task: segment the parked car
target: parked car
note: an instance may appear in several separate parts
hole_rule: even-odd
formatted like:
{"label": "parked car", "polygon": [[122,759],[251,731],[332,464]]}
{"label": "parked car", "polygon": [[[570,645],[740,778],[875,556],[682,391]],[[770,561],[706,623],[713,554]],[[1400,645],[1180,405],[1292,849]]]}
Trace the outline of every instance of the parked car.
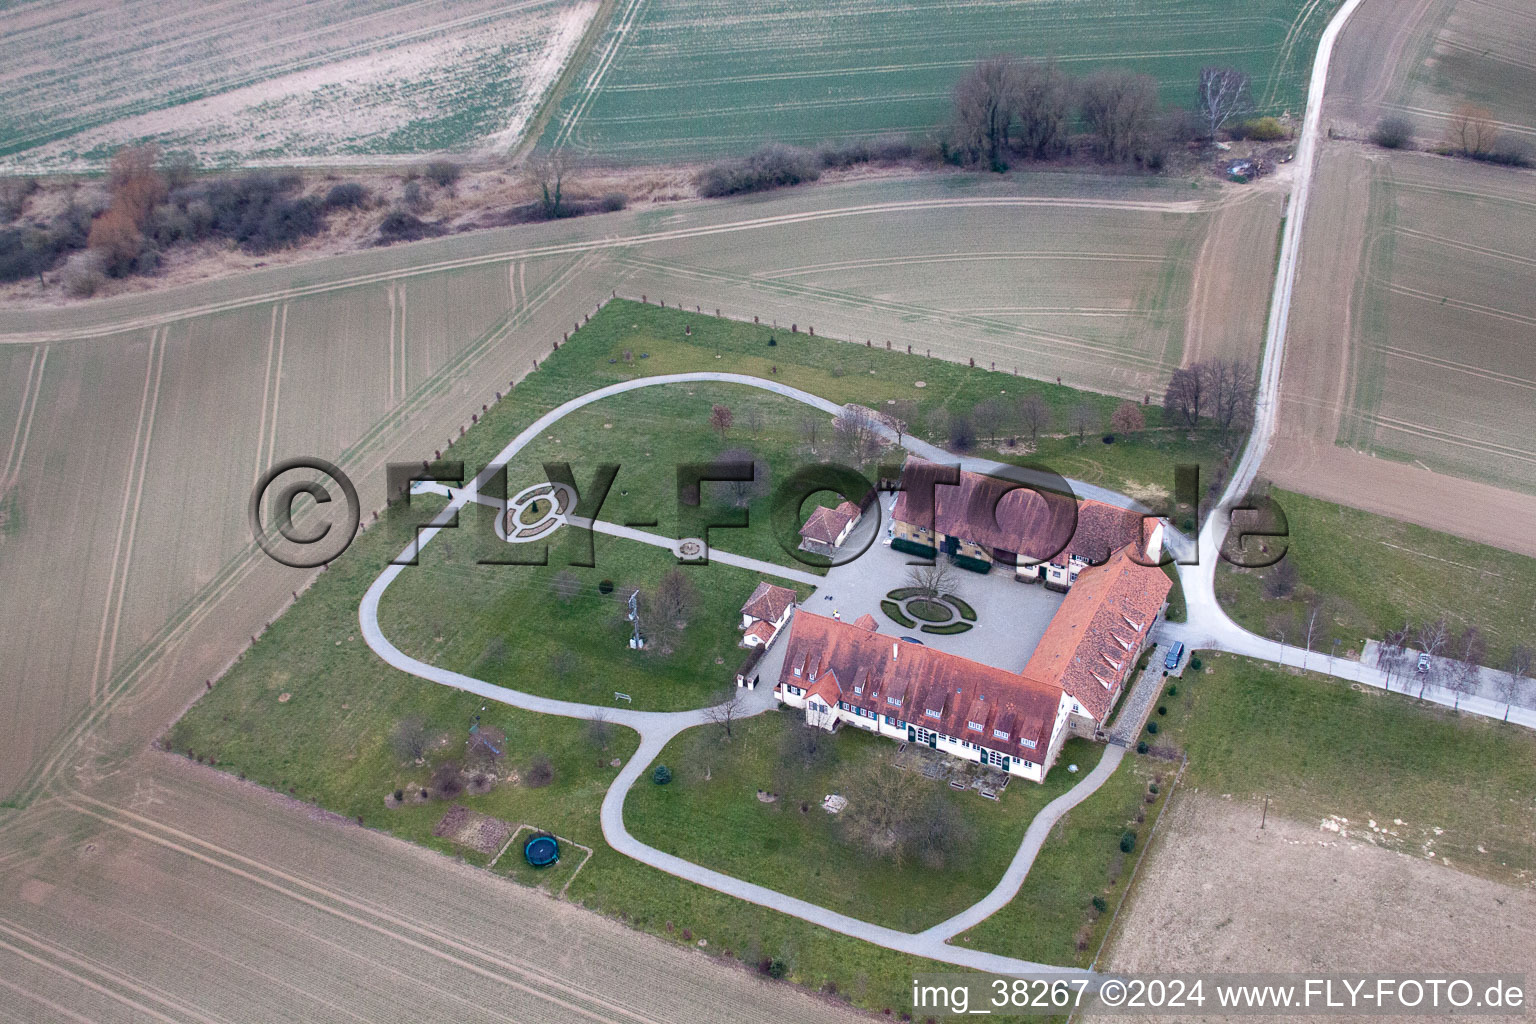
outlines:
{"label": "parked car", "polygon": [[1426,652],[1421,652],[1418,657],[1417,668],[1419,672],[1428,672],[1430,665],[1430,657]]}
{"label": "parked car", "polygon": [[1181,660],[1185,650],[1185,644],[1177,641],[1172,644],[1167,653],[1164,660],[1165,668],[1170,671],[1175,670],[1178,666]]}
{"label": "parked car", "polygon": [[902,641],[922,646],[924,645],[923,641],[911,636],[902,636],[898,639]]}

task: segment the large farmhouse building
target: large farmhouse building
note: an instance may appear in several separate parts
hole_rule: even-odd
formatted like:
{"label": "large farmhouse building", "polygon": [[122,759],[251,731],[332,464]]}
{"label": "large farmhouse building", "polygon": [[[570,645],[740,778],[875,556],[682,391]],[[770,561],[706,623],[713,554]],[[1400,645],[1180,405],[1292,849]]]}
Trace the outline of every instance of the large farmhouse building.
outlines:
{"label": "large farmhouse building", "polygon": [[1022,579],[1039,579],[1067,593],[1021,673],[1013,672],[879,633],[870,615],[850,624],[800,609],[790,621],[784,660],[774,694],[783,703],[804,710],[807,724],[831,731],[846,724],[931,748],[1041,782],[1068,734],[1097,735],[1116,705],[1165,605],[1172,581],[1155,563],[1162,546],[1162,523],[1139,513],[1087,500],[1074,512],[1071,496],[1046,495],[985,475],[961,472],[958,484],[938,483],[943,466],[910,458],[903,471],[903,489],[893,509],[893,547],[921,556],[950,558],[982,573],[1001,563]]}
{"label": "large farmhouse building", "polygon": [[1070,495],[1036,491],[1009,480],[973,472],[959,472],[958,483],[947,483],[956,470],[910,456],[902,471],[901,490],[891,512],[893,547],[925,558],[947,553],[959,566],[985,572],[995,564],[1013,569],[1017,580],[1041,580],[1054,589],[1068,590],[1085,567],[1104,563],[1114,552],[1129,545],[1146,553],[1146,562],[1157,562],[1163,539],[1162,521],[1138,512],[1091,500],[1078,501]]}
{"label": "large farmhouse building", "polygon": [[1040,782],[1068,734],[1094,736],[1111,714],[1164,606],[1172,582],[1161,570],[1135,562],[1128,547],[1118,550],[1104,565],[1086,568],[1068,593],[1022,672],[1015,673],[877,632],[871,616],[850,624],[800,609],[791,619],[783,665],[774,694],[784,704],[804,709],[807,724],[831,731],[846,723],[893,739],[915,742]]}

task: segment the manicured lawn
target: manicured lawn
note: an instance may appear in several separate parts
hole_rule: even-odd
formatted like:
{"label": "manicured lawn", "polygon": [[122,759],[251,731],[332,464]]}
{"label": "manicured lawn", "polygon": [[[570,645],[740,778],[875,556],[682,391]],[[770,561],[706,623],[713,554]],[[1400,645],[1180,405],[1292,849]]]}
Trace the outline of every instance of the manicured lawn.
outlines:
{"label": "manicured lawn", "polygon": [[[913,860],[899,865],[872,855],[844,837],[840,818],[821,809],[824,797],[840,791],[840,782],[875,761],[894,758],[898,744],[848,727],[826,740],[826,759],[808,771],[784,757],[785,734],[806,728],[801,711],[783,710],[739,722],[728,741],[717,726],[698,727],[675,738],[658,758],[673,770],[674,782],[662,787],[642,778],[627,798],[624,817],[631,832],[643,841],[687,859],[868,921],[912,932],[936,924],[979,900],[1001,877],[1029,823],[1042,807],[1082,777],[1068,774],[1064,764],[1075,760],[1083,771],[1090,770],[1103,748],[1072,740],[1043,786],[1014,779],[994,802],[974,791],[954,792],[943,779],[921,779],[952,805],[975,832],[975,845],[936,870]],[[778,796],[771,804],[758,799],[759,789]],[[1015,956],[1033,956],[1022,947],[1015,947]]]}
{"label": "manicured lawn", "polygon": [[[1061,819],[1042,848],[1021,890],[1005,908],[955,939],[956,944],[994,952],[1028,949],[1030,958],[1043,962],[1087,966],[1098,948],[1114,910],[1123,898],[1131,871],[1167,795],[1178,765],[1130,753],[1102,787]],[[1129,854],[1120,850],[1120,839],[1127,830],[1137,833],[1137,844]],[[1148,803],[1149,785],[1157,782],[1160,792]],[[1106,909],[1100,912],[1092,901],[1099,896]]]}
{"label": "manicured lawn", "polygon": [[[596,851],[568,889],[566,897],[693,948],[746,961],[782,960],[791,981],[837,993],[875,1011],[907,1009],[911,974],[937,966],[851,940],[666,876],[614,853],[603,841],[597,815],[603,794],[636,740],[618,728],[600,743],[585,722],[528,714],[395,672],[372,654],[358,635],[357,610],[364,591],[443,499],[421,495],[370,527],[165,736],[166,745],[277,790],[477,864],[488,858],[457,849],[430,831],[454,801],[502,820],[550,831]],[[548,567],[475,564],[485,553],[507,554],[509,546],[488,538],[485,515],[475,508],[425,549],[420,565],[404,571],[384,600],[380,618],[392,639],[416,657],[520,688],[607,704],[616,688],[633,693],[636,706],[694,707],[728,682],[739,658],[735,613],[758,577],[717,563],[698,570],[700,599],[672,654],[629,651],[617,599],[597,594],[597,582],[649,584],[673,562],[663,550],[595,536],[593,569],[571,568],[576,596],[567,603],[550,590],[582,535],[563,528],[552,543]],[[1095,401],[1107,412],[1115,400],[958,365],[778,332],[768,346],[769,329],[616,300],[549,358],[445,454],[476,472],[523,428],[554,406],[609,382],[707,367],[774,377],[840,402],[912,398],[925,411],[997,394],[1041,393],[1061,415],[1077,401]],[[509,470],[509,490],[540,479],[539,460],[569,457],[579,486],[592,480],[591,460],[661,462],[655,473],[618,477],[602,516],[620,521],[646,513],[679,529],[673,462],[755,444],[775,475],[781,459],[825,459],[831,419],[822,415],[815,450],[801,427],[804,411],[768,394],[722,386],[659,389],[595,405],[541,437]],[[677,779],[664,794],[642,781],[629,806],[631,828],[663,830],[754,880],[791,885],[788,856],[741,850],[726,828],[701,829],[684,804],[729,819],[763,813],[755,779],[768,769],[770,724],[750,723],[735,769],[717,752],[719,771],[742,780],[735,790],[694,778],[699,761],[676,759]],[[1002,821],[981,833],[971,872],[945,872],[942,890],[912,912],[930,922],[967,904],[995,883],[1030,817],[1063,775],[1059,772],[1042,788],[1015,781],[995,804],[972,793],[953,794],[969,817]],[[843,870],[836,890],[889,900],[879,881],[916,879],[917,867],[889,868],[843,852],[818,806],[826,785],[811,777],[775,784],[814,803],[806,816],[784,795],[777,806],[783,848],[819,850]],[[506,753],[489,793],[387,807],[392,792],[426,786],[439,764],[461,758],[472,718],[507,734]],[[771,525],[761,526],[754,497],[751,530],[714,530],[710,540],[719,547],[783,559]],[[1150,441],[1111,445],[1119,458],[1142,452],[1136,479],[1172,479],[1170,450]],[[390,738],[400,721],[420,717],[431,742],[421,765],[398,752]],[[733,406],[735,424],[723,439],[708,428],[709,408],[722,399]],[[1040,958],[1060,937],[1041,931],[1005,951]],[[554,772],[548,785],[528,785],[534,762],[547,758]],[[727,507],[734,497],[705,487],[704,501]],[[509,878],[543,884],[544,878],[524,878],[514,862],[504,866]],[[646,809],[646,800],[672,800],[679,806]],[[858,898],[831,894],[855,914]],[[904,914],[892,902],[872,914]]]}
{"label": "manicured lawn", "polygon": [[[1281,670],[1230,655],[1204,654],[1205,669],[1180,681],[1178,696],[1164,700],[1170,711],[1158,742],[1181,745],[1190,760],[1184,784],[1254,804],[1269,796],[1271,812],[1304,821],[1320,821],[1334,815],[1347,819],[1350,833],[1421,857],[1431,852],[1464,870],[1526,885],[1536,865],[1536,736],[1531,731],[1425,704],[1402,695],[1359,690],[1337,680]],[[1389,832],[1372,832],[1371,821]]]}
{"label": "manicured lawn", "polygon": [[[567,565],[575,535],[552,542],[548,566],[479,565],[473,548],[445,532],[423,550],[421,564],[404,570],[380,601],[380,627],[398,648],[424,661],[527,693],[614,707],[616,690],[633,698],[619,706],[650,710],[681,710],[708,705],[734,685],[734,674],[745,653],[738,646],[740,609],[762,577],[756,573],[720,563],[680,568],[696,594],[682,630],[671,636],[659,635],[642,600],[642,634],[648,638],[646,650],[629,650],[632,626],[626,619],[628,595],[636,588],[648,589],[678,561],[665,549],[601,535],[593,537],[594,568]],[[796,587],[801,599],[809,595],[810,587],[775,581]],[[610,594],[600,592],[604,580],[614,584]]]}
{"label": "manicured lawn", "polygon": [[1304,644],[1310,601],[1322,604],[1312,649],[1328,654],[1337,638],[1341,655],[1359,651],[1365,638],[1379,639],[1388,630],[1446,615],[1455,629],[1476,624],[1488,640],[1490,664],[1498,668],[1514,644],[1531,644],[1536,636],[1536,559],[1295,493],[1276,490],[1273,494],[1286,516],[1291,537],[1287,557],[1296,567],[1298,583],[1292,596],[1276,599],[1265,594],[1263,583],[1275,569],[1245,570],[1223,562],[1217,569],[1217,594],[1228,614],[1251,631],[1274,638],[1283,630],[1287,643]]}
{"label": "manicured lawn", "polygon": [[[604,747],[588,740],[586,723],[534,714],[492,703],[481,714],[482,698],[411,677],[387,667],[367,648],[358,632],[356,609],[363,590],[402,541],[400,532],[381,525],[366,532],[167,734],[166,745],[273,788],[417,842],[455,854],[465,852],[429,833],[454,801],[494,817],[556,831],[590,845],[602,841],[596,815],[601,798],[618,769],[607,762],[628,757],[636,745],[633,733],[615,728]],[[463,760],[471,719],[479,712],[483,724],[506,732],[505,758],[490,771],[502,778],[487,794],[385,808],[393,790],[429,787],[434,768],[448,760]],[[429,743],[422,766],[397,752],[390,738],[398,722],[420,718]],[[524,775],[535,757],[547,757],[553,768],[552,782],[539,788],[507,781],[509,773]],[[466,853],[469,861],[482,864],[487,858]]]}
{"label": "manicured lawn", "polygon": [[[515,433],[510,424],[527,422],[561,402],[609,383],[651,375],[717,370],[770,378],[839,403],[855,402],[890,412],[892,402],[912,402],[908,417],[917,436],[941,444],[948,439],[929,422],[938,411],[967,413],[985,399],[1011,403],[1031,394],[1043,398],[1053,417],[1033,451],[1001,449],[982,436],[977,452],[1000,461],[1044,465],[1064,475],[1128,493],[1151,504],[1172,491],[1175,464],[1199,464],[1203,480],[1210,480],[1226,456],[1213,431],[1187,432],[1163,428],[1161,408],[1145,406],[1148,429],[1105,445],[1095,430],[1082,440],[1070,430],[1071,410],[1080,403],[1092,405],[1104,424],[1120,399],[951,362],[831,340],[769,327],[625,300],[612,300],[515,389],[516,402],[497,404],[451,452],[472,471],[491,459]],[[830,418],[823,416],[814,445],[800,425],[809,407],[769,396],[749,400],[751,389],[731,388],[725,404],[733,404],[734,424],[723,440],[709,436],[710,385],[689,385],[678,396],[673,388],[615,399],[632,419],[596,418],[602,406],[591,406],[592,416],[564,421],[551,432],[561,443],[536,449],[540,457],[556,456],[570,446],[619,456],[613,459],[655,476],[629,507],[617,482],[601,517],[613,519],[637,506],[648,517],[658,514],[638,499],[659,494],[673,508],[675,464],[665,463],[667,449],[622,443],[681,432],[678,447],[712,456],[725,449],[752,445],[753,438],[747,422],[750,402],[763,401],[759,442],[769,449],[796,440],[796,457],[812,463],[833,457]],[[746,530],[721,530],[711,540],[733,550]],[[578,483],[590,480],[591,468],[575,465]],[[608,421],[614,441],[593,439]],[[758,550],[772,548],[770,537]]]}

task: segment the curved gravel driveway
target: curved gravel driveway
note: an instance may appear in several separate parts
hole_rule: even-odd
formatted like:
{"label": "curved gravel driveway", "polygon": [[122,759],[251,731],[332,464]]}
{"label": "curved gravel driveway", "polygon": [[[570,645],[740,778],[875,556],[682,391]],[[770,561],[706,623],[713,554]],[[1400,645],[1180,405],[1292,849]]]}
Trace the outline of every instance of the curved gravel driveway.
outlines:
{"label": "curved gravel driveway", "polygon": [[[516,691],[421,662],[401,652],[383,634],[377,622],[378,602],[404,566],[391,565],[372,583],[359,608],[360,627],[369,646],[390,665],[415,676],[535,712],[585,719],[600,717],[636,730],[642,741],[605,795],[600,814],[604,838],[613,848],[655,868],[715,890],[893,950],[985,971],[1087,973],[956,947],[947,941],[1001,909],[1017,894],[1047,834],[1064,813],[1096,791],[1122,761],[1125,748],[1109,745],[1097,766],[1076,787],[1049,803],[1032,821],[1013,860],[997,886],[978,903],[950,919],[914,934],[874,925],[692,863],[639,842],[624,828],[623,807],[627,791],[679,731],[707,722],[706,710],[666,713],[611,708],[552,699]],[[1190,647],[1217,648],[1268,661],[1300,666],[1372,685],[1382,686],[1379,671],[1355,662],[1339,662],[1262,639],[1236,626],[1216,602],[1213,583],[1217,551],[1229,525],[1231,504],[1249,488],[1271,443],[1284,340],[1304,218],[1314,168],[1327,69],[1338,34],[1361,0],[1347,0],[1323,32],[1315,61],[1297,159],[1297,175],[1282,243],[1260,381],[1254,428],[1248,446],[1220,502],[1195,541],[1200,564],[1178,567],[1189,615],[1187,624],[1163,623],[1159,639],[1184,639]],[[664,384],[709,381],[739,384],[773,392],[836,415],[840,405],[775,381],[738,374],[703,372],[642,378],[600,388],[551,410],[517,435],[467,487],[452,492],[448,506],[433,523],[441,524],[474,499],[496,466],[504,465],[539,434],[573,410],[617,394]],[[1123,496],[1071,480],[1079,495],[1128,507],[1139,507]],[[953,461],[953,457],[923,442],[903,436],[902,446],[923,457]],[[401,555],[408,559],[438,534],[440,524],[423,529]],[[963,468],[986,472],[1002,468],[986,460],[962,459]],[[1536,727],[1536,713],[1518,709],[1511,719]],[[1494,712],[1477,704],[1493,702],[1463,699],[1462,708],[1482,714]],[[764,564],[763,571],[784,577],[786,570]],[[1188,539],[1173,535],[1172,544],[1189,546]],[[763,702],[752,714],[772,706]]]}

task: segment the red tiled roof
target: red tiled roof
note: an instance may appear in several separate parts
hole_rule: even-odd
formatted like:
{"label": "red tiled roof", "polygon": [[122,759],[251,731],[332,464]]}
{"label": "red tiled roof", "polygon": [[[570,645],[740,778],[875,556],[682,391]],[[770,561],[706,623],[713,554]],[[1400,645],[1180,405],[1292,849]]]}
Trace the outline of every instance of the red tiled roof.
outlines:
{"label": "red tiled roof", "polygon": [[1014,481],[960,470],[958,484],[939,483],[956,470],[910,456],[902,472],[902,488],[892,511],[893,519],[916,526],[934,528],[939,532],[973,542],[993,552],[1012,552],[1028,563],[1054,558],[1061,564],[1072,554],[1096,564],[1105,561],[1113,550],[1144,540],[1145,522],[1141,513],[1091,500],[1078,501],[1074,514],[1073,496],[1030,490]]}
{"label": "red tiled roof", "polygon": [[754,636],[766,644],[775,634],[775,628],[770,621],[760,620],[744,631],[744,636]]}
{"label": "red tiled roof", "polygon": [[1161,569],[1142,565],[1131,558],[1131,546],[1118,549],[1105,565],[1084,569],[1062,602],[1023,672],[1038,679],[1055,681],[1097,721],[1102,723],[1113,705],[1146,634],[1152,626],[1173,583]]}
{"label": "red tiled roof", "polygon": [[810,516],[799,532],[803,538],[831,545],[836,542],[842,532],[858,515],[858,508],[851,503],[844,501],[835,510],[820,505]]}
{"label": "red tiled roof", "polygon": [[[929,647],[908,643],[801,609],[792,621],[779,683],[799,686],[835,705],[838,701],[1007,754],[1040,763],[1047,754],[1061,694],[1061,688]],[[793,675],[797,665],[803,674]]]}
{"label": "red tiled roof", "polygon": [[865,613],[853,622],[853,626],[873,632],[878,631],[878,624],[876,619],[871,614]]}
{"label": "red tiled roof", "polygon": [[795,603],[796,595],[793,590],[762,581],[759,584],[740,611],[745,615],[774,622],[778,620],[785,610]]}

